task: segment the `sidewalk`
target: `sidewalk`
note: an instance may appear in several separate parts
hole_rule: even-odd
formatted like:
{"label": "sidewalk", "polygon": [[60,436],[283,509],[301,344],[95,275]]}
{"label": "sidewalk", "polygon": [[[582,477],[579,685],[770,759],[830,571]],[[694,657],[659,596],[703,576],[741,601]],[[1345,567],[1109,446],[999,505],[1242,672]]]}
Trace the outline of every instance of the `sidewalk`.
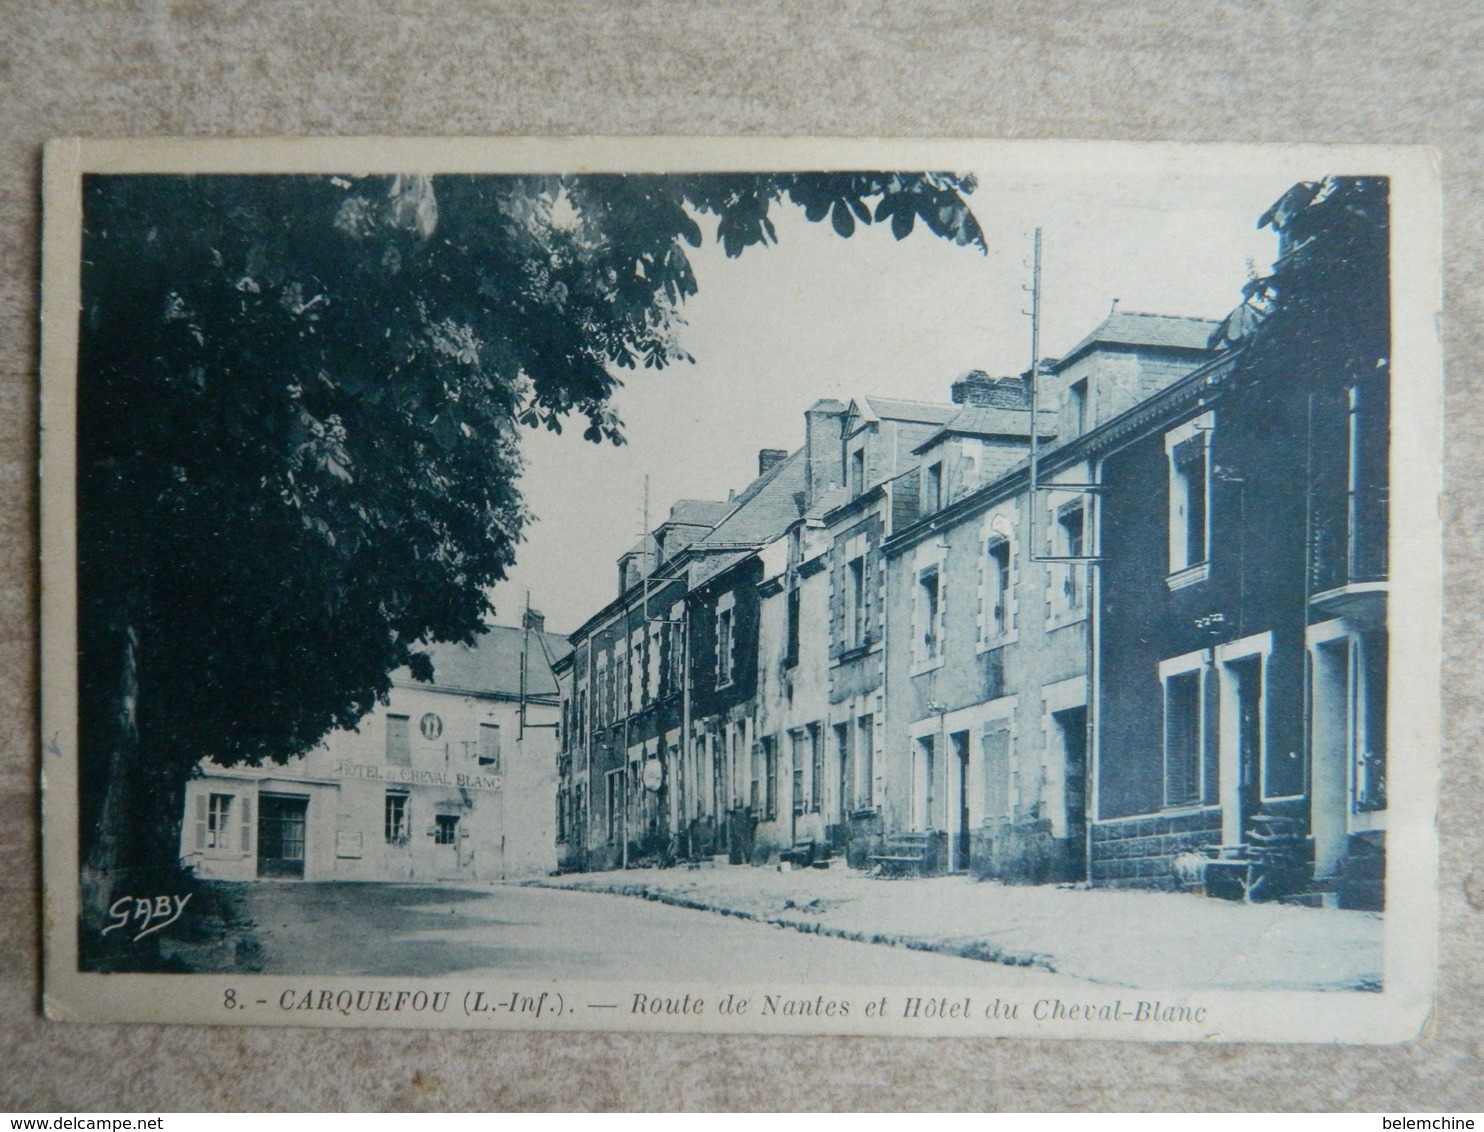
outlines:
{"label": "sidewalk", "polygon": [[1004,885],[960,876],[887,881],[837,865],[829,869],[791,871],[730,865],[565,875],[528,884],[631,896],[848,939],[922,949],[1056,972],[1115,986],[1176,988],[1342,990],[1379,988],[1382,975],[1382,920],[1380,914],[1268,904],[1249,905],[1185,894]]}

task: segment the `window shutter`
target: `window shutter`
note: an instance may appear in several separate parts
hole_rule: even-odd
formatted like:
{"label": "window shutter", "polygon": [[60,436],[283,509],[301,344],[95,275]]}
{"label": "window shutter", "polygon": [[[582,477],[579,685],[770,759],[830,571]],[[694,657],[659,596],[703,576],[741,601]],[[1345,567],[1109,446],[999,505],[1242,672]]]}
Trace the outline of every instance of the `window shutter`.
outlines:
{"label": "window shutter", "polygon": [[934,628],[938,655],[943,656],[946,651],[946,630],[948,622],[946,611],[947,585],[948,577],[946,550],[939,562],[938,577],[938,620]]}
{"label": "window shutter", "polygon": [[252,799],[250,795],[242,795],[241,800],[241,813],[242,817],[241,832],[241,851],[246,854],[250,853],[252,842]]}
{"label": "window shutter", "polygon": [[1002,721],[992,721],[983,725],[981,744],[982,753],[983,795],[986,818],[1004,818],[1009,816],[1009,783],[1010,777],[1009,754],[1009,732]]}
{"label": "window shutter", "polygon": [[206,849],[207,832],[208,796],[204,792],[196,796],[196,833],[195,846],[198,851]]}

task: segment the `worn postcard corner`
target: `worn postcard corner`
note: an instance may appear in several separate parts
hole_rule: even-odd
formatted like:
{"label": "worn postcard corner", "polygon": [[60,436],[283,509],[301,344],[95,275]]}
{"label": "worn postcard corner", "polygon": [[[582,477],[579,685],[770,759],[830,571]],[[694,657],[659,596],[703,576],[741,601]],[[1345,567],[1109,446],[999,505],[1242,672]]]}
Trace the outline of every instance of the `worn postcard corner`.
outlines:
{"label": "worn postcard corner", "polygon": [[47,147],[42,364],[43,740],[47,1016],[61,1019],[285,1025],[1346,1042],[1415,1041],[1430,1025],[1435,971],[1440,594],[1439,188],[1434,154],[1421,148],[717,139],[58,141]]}

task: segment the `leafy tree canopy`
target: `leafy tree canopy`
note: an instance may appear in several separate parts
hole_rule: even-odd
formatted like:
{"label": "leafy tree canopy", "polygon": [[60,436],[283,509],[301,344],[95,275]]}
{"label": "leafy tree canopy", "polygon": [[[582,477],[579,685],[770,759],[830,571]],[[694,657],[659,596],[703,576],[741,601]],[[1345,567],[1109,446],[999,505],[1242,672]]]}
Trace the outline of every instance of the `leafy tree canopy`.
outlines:
{"label": "leafy tree canopy", "polygon": [[1320,368],[1340,367],[1353,378],[1368,378],[1387,369],[1390,349],[1388,180],[1383,177],[1337,176],[1294,184],[1258,221],[1258,227],[1271,227],[1279,235],[1279,254],[1270,274],[1252,279],[1245,288],[1246,304],[1233,315],[1224,329],[1232,341],[1250,337],[1253,356],[1249,365],[1296,364],[1301,358]]}
{"label": "leafy tree canopy", "polygon": [[687,176],[90,176],[84,183],[84,261],[79,383],[79,560],[84,842],[127,778],[135,807],[154,804],[167,817],[192,766],[205,755],[226,763],[290,759],[336,728],[355,724],[388,690],[393,669],[432,675],[419,641],[472,639],[489,612],[487,593],[511,565],[527,514],[518,491],[520,425],[556,429],[575,417],[589,440],[621,443],[624,431],[609,402],[623,369],[659,368],[686,359],[675,333],[682,303],[697,290],[686,249],[701,246],[706,216],[729,257],[776,238],[770,212],[787,200],[844,236],[881,221],[902,239],[920,222],[934,235],[983,250],[983,237],[965,201],[973,180],[944,174],[851,173]]}

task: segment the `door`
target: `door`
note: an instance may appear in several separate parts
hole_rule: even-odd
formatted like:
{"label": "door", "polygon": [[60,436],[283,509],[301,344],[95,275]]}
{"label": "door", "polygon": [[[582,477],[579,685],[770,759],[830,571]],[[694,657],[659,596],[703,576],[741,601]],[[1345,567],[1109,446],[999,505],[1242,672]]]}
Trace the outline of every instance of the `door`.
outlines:
{"label": "door", "polygon": [[465,832],[461,815],[452,813],[435,814],[434,843],[437,878],[443,880],[460,879],[463,863],[463,837]]}
{"label": "door", "polygon": [[1054,713],[1063,751],[1064,799],[1069,880],[1082,880],[1086,878],[1086,850],[1087,710],[1084,705]]}
{"label": "door", "polygon": [[954,757],[953,764],[955,776],[956,804],[954,808],[953,840],[951,866],[951,871],[968,871],[970,858],[969,775],[969,732],[953,733],[952,742]]}
{"label": "door", "polygon": [[304,796],[268,794],[260,794],[258,832],[258,876],[263,877],[283,877],[304,878],[308,798]]}
{"label": "door", "polygon": [[1243,841],[1251,828],[1251,818],[1261,810],[1262,789],[1261,784],[1263,725],[1262,656],[1253,656],[1227,665],[1232,676],[1236,701],[1238,803]]}

